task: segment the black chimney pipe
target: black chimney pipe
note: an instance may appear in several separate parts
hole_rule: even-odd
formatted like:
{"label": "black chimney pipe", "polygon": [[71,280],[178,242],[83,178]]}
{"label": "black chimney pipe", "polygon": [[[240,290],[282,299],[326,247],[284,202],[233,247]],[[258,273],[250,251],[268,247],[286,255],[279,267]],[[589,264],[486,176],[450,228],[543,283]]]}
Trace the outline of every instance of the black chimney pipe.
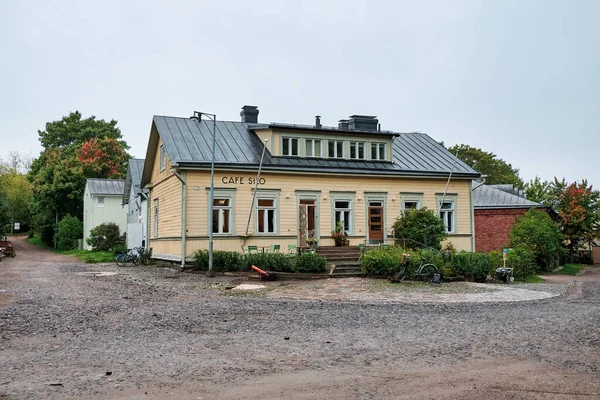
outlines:
{"label": "black chimney pipe", "polygon": [[315,127],[319,129],[322,127],[320,119],[321,117],[322,116],[319,115],[315,116],[316,121],[315,122]]}

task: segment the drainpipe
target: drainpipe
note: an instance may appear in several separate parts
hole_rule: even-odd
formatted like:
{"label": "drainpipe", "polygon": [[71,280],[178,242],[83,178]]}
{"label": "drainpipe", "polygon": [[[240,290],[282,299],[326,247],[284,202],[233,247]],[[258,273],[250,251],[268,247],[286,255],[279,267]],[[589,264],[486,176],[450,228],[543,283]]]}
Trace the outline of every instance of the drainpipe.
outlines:
{"label": "drainpipe", "polygon": [[180,180],[182,184],[181,199],[181,258],[181,264],[180,269],[182,272],[185,267],[186,247],[186,189],[185,172],[182,172],[182,175],[179,174],[177,170],[173,169],[172,171],[175,176]]}
{"label": "drainpipe", "polygon": [[473,182],[472,180],[470,184],[471,186],[470,194],[471,210],[471,226],[472,238],[471,243],[472,241],[472,247],[471,251],[474,252],[476,247],[475,238],[474,214],[473,193],[474,190],[484,185],[487,175],[481,175],[482,181],[475,186],[473,188]]}
{"label": "drainpipe", "polygon": [[[146,221],[147,223],[145,229],[146,233],[145,235],[144,244],[145,250],[149,251],[150,249],[150,244],[149,246],[150,238],[150,227],[151,225],[149,223],[151,215],[151,208],[149,203],[150,195],[149,193],[145,194],[142,189],[141,193],[140,191],[140,196],[144,198],[146,202],[147,207],[146,214]],[[140,209],[142,209],[143,202],[141,200],[140,205]]]}

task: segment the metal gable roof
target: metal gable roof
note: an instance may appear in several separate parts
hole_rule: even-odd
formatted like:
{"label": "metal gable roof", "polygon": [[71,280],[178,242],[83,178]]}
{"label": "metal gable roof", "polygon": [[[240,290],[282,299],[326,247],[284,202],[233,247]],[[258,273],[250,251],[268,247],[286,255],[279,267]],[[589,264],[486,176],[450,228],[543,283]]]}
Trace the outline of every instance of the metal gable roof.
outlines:
{"label": "metal gable roof", "polygon": [[123,199],[122,204],[128,204],[131,190],[132,186],[134,187],[135,193],[137,196],[141,191],[140,185],[144,166],[144,159],[129,159],[127,174],[125,181],[123,195]]}
{"label": "metal gable roof", "polygon": [[125,180],[119,179],[110,179],[88,178],[86,181],[86,185],[88,186],[88,190],[91,195],[117,196],[122,196],[124,191]]}
{"label": "metal gable roof", "polygon": [[481,185],[473,190],[473,203],[475,209],[498,208],[543,208],[543,205],[526,199],[526,198],[516,195],[489,185]]}
{"label": "metal gable roof", "polygon": [[[392,150],[393,162],[385,162],[341,159],[286,157],[274,157],[266,150],[263,165],[264,170],[286,170],[336,173],[349,171],[368,174],[403,175],[412,176],[422,174],[430,176],[447,176],[452,170],[455,177],[477,178],[480,174],[460,160],[455,160],[455,156],[426,134],[420,133],[395,133]],[[199,121],[195,119],[163,116],[154,116],[154,125],[162,140],[171,163],[183,167],[204,167],[211,162],[211,154],[213,122],[208,120]],[[256,168],[259,163],[264,144],[252,130],[263,125],[227,121],[217,121],[216,130],[215,163],[220,167]]]}

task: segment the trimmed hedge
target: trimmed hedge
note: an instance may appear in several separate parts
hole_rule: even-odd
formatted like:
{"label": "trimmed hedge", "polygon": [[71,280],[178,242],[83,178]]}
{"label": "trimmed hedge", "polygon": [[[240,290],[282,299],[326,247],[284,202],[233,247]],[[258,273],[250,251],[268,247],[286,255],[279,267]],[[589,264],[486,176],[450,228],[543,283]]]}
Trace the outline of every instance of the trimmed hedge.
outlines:
{"label": "trimmed hedge", "polygon": [[[231,272],[250,271],[252,264],[266,271],[298,273],[322,273],[326,271],[326,262],[325,258],[317,254],[305,253],[298,255],[294,255],[279,253],[256,253],[244,255],[237,252],[213,251],[213,271],[218,272]],[[204,271],[208,271],[208,250],[198,250],[194,255],[194,269]]]}
{"label": "trimmed hedge", "polygon": [[361,259],[361,271],[363,275],[380,276],[387,276],[391,275],[399,269],[403,258],[403,254],[409,254],[410,256],[407,267],[410,276],[414,276],[421,263],[421,258],[425,258],[425,263],[432,263],[439,267],[441,273],[443,273],[443,260],[442,255],[439,251],[432,249],[423,249],[415,251],[401,248],[401,246],[392,246],[388,248],[377,248],[366,250]]}
{"label": "trimmed hedge", "polygon": [[487,276],[493,272],[493,268],[489,255],[484,253],[474,253],[462,251],[453,256],[452,261],[452,268],[455,274],[463,277],[468,280],[485,281]]}

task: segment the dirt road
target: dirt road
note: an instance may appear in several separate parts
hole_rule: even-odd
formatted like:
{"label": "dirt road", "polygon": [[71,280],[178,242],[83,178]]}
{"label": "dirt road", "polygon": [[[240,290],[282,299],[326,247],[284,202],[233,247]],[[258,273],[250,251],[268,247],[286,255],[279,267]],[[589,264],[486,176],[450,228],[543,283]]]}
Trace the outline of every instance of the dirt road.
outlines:
{"label": "dirt road", "polygon": [[[56,255],[16,240],[17,257],[0,261],[0,399],[78,398],[89,399],[515,399],[600,399],[600,268],[591,268],[574,284],[566,295],[544,300],[509,303],[395,303],[375,301],[329,301],[263,297],[251,294],[233,295],[223,288],[240,279],[231,277],[208,278],[158,267],[118,268],[112,265],[85,265],[72,258]],[[120,274],[99,276],[92,272],[116,272]]]}

